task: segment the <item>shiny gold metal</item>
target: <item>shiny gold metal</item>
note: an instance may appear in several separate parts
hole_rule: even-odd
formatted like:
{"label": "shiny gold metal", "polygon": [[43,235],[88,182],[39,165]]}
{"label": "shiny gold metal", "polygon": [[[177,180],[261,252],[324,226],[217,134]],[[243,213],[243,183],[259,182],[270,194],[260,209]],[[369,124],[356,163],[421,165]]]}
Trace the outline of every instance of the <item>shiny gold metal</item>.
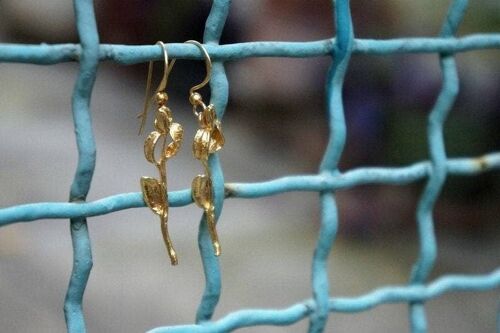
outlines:
{"label": "shiny gold metal", "polygon": [[[149,64],[145,103],[143,111],[138,116],[141,120],[139,134],[141,134],[144,128],[150,103],[153,98],[155,99],[157,106],[154,123],[154,129],[146,138],[144,144],[144,154],[147,161],[155,165],[160,173],[160,180],[150,177],[141,177],[141,187],[145,203],[154,213],[160,217],[161,229],[163,237],[172,265],[176,265],[178,262],[177,256],[169,235],[168,228],[168,199],[166,169],[166,163],[168,159],[176,155],[180,148],[183,137],[183,129],[180,124],[173,122],[172,112],[166,105],[169,97],[165,91],[169,74],[173,65],[173,61],[169,64],[167,51],[165,45],[161,42],[156,43],[162,47],[164,58],[164,70],[162,79],[158,87],[155,92],[152,98],[148,97],[151,88],[152,70],[152,60]],[[160,148],[156,157],[157,146],[160,142]],[[167,140],[170,141],[167,145]]]}
{"label": "shiny gold metal", "polygon": [[189,40],[185,42],[196,45],[203,53],[205,58],[206,72],[206,77],[200,84],[196,85],[190,89],[189,101],[193,107],[193,112],[197,118],[200,126],[195,135],[192,148],[194,157],[200,161],[205,170],[205,174],[196,176],[192,183],[192,196],[194,201],[204,212],[215,255],[219,257],[221,249],[216,229],[215,210],[213,196],[213,188],[211,178],[211,172],[208,163],[209,156],[222,148],[225,142],[220,123],[215,112],[215,108],[213,104],[205,105],[201,95],[196,91],[204,87],[210,81],[211,75],[212,64],[208,53],[202,44],[193,40]]}
{"label": "shiny gold metal", "polygon": [[148,75],[145,96],[146,96],[143,111],[137,115],[137,118],[141,118],[139,133],[140,136],[144,128],[150,103],[154,97],[158,104],[165,105],[168,100],[168,95],[164,91],[168,82],[168,77],[173,66],[176,60],[174,60],[169,63],[167,50],[163,42],[159,41],[155,44],[161,46],[163,51],[164,59],[164,70],[161,82],[160,83],[152,97],[148,98],[149,93],[150,93],[152,77],[153,69],[153,61],[149,61],[148,71]]}

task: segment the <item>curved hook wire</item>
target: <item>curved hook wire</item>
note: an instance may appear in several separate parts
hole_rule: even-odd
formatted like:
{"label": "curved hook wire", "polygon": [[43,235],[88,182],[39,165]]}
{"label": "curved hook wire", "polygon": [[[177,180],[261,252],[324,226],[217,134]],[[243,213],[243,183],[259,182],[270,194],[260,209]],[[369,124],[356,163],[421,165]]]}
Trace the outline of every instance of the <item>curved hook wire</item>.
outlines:
{"label": "curved hook wire", "polygon": [[142,118],[138,135],[141,135],[143,131],[147,117],[148,109],[152,99],[153,99],[158,92],[165,90],[168,81],[168,77],[170,73],[175,62],[175,58],[169,65],[168,53],[165,45],[162,41],[158,41],[155,45],[159,45],[162,49],[164,58],[164,70],[163,74],[162,79],[159,84],[154,93],[151,97],[148,97],[151,87],[152,76],[153,70],[153,60],[149,61],[147,82],[145,94],[145,101],[143,111],[137,115],[137,118]]}
{"label": "curved hook wire", "polygon": [[206,76],[205,78],[200,84],[196,85],[189,90],[190,94],[192,94],[196,91],[202,88],[210,81],[212,69],[212,63],[209,55],[206,49],[202,44],[195,40],[189,40],[184,43],[189,43],[194,45],[198,47],[202,52],[203,53],[205,58],[206,72]]}

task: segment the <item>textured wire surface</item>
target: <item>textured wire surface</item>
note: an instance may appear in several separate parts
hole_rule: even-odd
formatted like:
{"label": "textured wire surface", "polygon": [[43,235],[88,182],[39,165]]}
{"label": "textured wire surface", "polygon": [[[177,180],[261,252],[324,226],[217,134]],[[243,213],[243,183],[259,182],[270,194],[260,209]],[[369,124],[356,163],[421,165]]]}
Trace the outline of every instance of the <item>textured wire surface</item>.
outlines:
{"label": "textured wire surface", "polygon": [[[242,310],[231,313],[216,321],[210,321],[219,300],[221,285],[219,263],[213,253],[205,221],[200,221],[199,244],[206,280],[205,290],[196,315],[196,324],[171,327],[158,327],[150,332],[227,332],[243,327],[261,325],[290,325],[305,318],[309,319],[309,332],[322,332],[330,312],[361,312],[386,303],[405,303],[409,305],[410,326],[412,332],[427,332],[425,301],[449,292],[491,290],[500,287],[500,269],[484,275],[446,275],[428,284],[427,279],[434,265],[437,251],[432,212],[447,175],[469,176],[500,168],[500,151],[475,158],[447,159],[443,137],[443,125],[458,93],[459,82],[454,53],[474,50],[500,48],[500,34],[484,34],[455,38],[455,34],[467,8],[468,0],[452,0],[439,37],[433,38],[410,38],[387,40],[355,40],[348,0],[333,1],[337,37],[328,40],[298,43],[282,42],[255,42],[224,45],[218,44],[230,6],[231,0],[214,0],[205,28],[204,43],[214,62],[211,84],[211,97],[221,119],[226,108],[229,86],[224,67],[224,61],[253,57],[310,57],[331,55],[333,63],[328,73],[326,90],[330,137],[318,174],[312,175],[289,176],[259,183],[240,183],[224,184],[223,172],[217,156],[212,157],[209,162],[212,170],[217,217],[221,214],[224,198],[254,198],[279,194],[290,191],[314,191],[319,193],[321,201],[321,225],[313,258],[312,275],[313,298],[280,310]],[[78,151],[78,165],[70,192],[69,203],[32,203],[0,209],[0,226],[49,218],[69,218],[73,245],[73,268],[66,296],[64,308],[68,332],[85,332],[85,323],[82,308],[83,295],[92,266],[92,256],[86,218],[120,210],[145,206],[140,192],[118,194],[92,202],[84,202],[90,187],[95,164],[96,152],[90,114],[90,99],[99,61],[111,60],[121,64],[130,64],[162,59],[161,48],[153,46],[100,45],[96,24],[92,0],[74,0],[74,6],[80,44],[34,45],[0,44],[0,62],[52,64],[68,61],[79,61],[80,67],[72,98],[72,107]],[[342,96],[342,86],[352,53],[381,55],[399,53],[439,53],[442,73],[442,87],[434,106],[429,114],[427,135],[430,160],[399,168],[379,167],[361,168],[340,172],[338,165],[344,146],[346,135]],[[419,237],[419,255],[411,273],[408,285],[382,287],[361,296],[349,298],[330,298],[327,263],[330,250],[336,237],[338,218],[335,197],[335,191],[365,184],[384,184],[403,185],[422,179],[428,180],[417,207],[417,222]],[[167,44],[171,57],[189,59],[204,59],[195,45]],[[172,208],[192,204],[190,189],[169,193],[169,201]],[[497,330],[500,330],[500,311],[497,316]]]}

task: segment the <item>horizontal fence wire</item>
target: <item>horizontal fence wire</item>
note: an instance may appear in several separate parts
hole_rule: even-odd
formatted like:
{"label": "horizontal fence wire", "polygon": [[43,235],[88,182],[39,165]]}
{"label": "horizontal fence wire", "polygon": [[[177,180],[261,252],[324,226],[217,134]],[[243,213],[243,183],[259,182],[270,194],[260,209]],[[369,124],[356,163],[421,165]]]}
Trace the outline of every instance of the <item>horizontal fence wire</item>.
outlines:
{"label": "horizontal fence wire", "polygon": [[[442,38],[438,37],[418,38],[405,38],[382,40],[360,39],[353,39],[352,54],[387,55],[417,53],[458,53],[470,51],[492,49],[500,49],[500,34],[476,34],[459,38]],[[309,42],[292,42],[264,41],[228,44],[224,45],[210,44],[205,45],[208,52],[213,60],[220,61],[229,61],[255,57],[280,57],[301,58],[325,56],[330,56],[334,48],[336,38]],[[77,44],[64,44],[50,45],[46,44],[34,45],[0,44],[0,62],[24,63],[46,65],[75,61],[79,60],[82,50],[81,46]],[[101,44],[99,48],[99,61],[111,61],[124,65],[129,65],[147,62],[151,60],[161,60],[162,54],[158,47],[153,45],[127,45]],[[172,58],[196,60],[202,60],[203,56],[195,46],[182,43],[168,43],[168,53]]]}
{"label": "horizontal fence wire", "polygon": [[[426,281],[433,267],[438,246],[434,234],[433,208],[446,178],[450,176],[474,176],[483,172],[500,169],[500,152],[493,152],[474,158],[448,158],[445,152],[443,126],[458,93],[459,82],[454,54],[461,52],[500,48],[500,33],[478,34],[458,38],[454,36],[467,9],[468,0],[452,0],[439,37],[380,40],[355,39],[348,0],[332,0],[337,36],[331,39],[308,42],[253,42],[218,45],[230,7],[231,0],[214,0],[205,26],[204,43],[214,63],[211,84],[211,103],[215,104],[220,119],[223,115],[228,101],[229,85],[224,67],[225,62],[253,57],[307,57],[330,56],[333,61],[327,77],[326,93],[330,136],[318,174],[289,176],[257,183],[224,183],[224,174],[216,154],[210,158],[217,219],[226,198],[256,198],[296,191],[318,192],[321,200],[321,225],[313,258],[312,273],[313,298],[280,310],[251,309],[235,311],[215,321],[211,320],[220,297],[221,279],[218,260],[213,255],[206,223],[201,219],[199,230],[199,245],[206,281],[205,289],[193,325],[169,326],[155,328],[149,332],[227,332],[245,327],[263,325],[290,325],[304,319],[309,318],[309,332],[323,332],[330,312],[357,313],[388,303],[405,303],[409,305],[410,328],[413,333],[428,332],[424,302],[450,292],[492,290],[500,287],[500,269],[481,275],[445,275],[430,283]],[[72,107],[78,152],[78,163],[68,202],[51,202],[24,204],[0,209],[0,226],[44,219],[70,219],[70,229],[73,245],[73,267],[64,307],[68,333],[86,332],[82,306],[83,296],[92,265],[92,255],[86,218],[145,206],[141,192],[122,193],[91,202],[84,201],[90,188],[96,155],[90,112],[90,101],[99,61],[112,61],[126,65],[162,59],[162,49],[152,45],[129,46],[100,44],[92,0],[74,0],[76,23],[80,44],[38,45],[0,44],[0,62],[25,63],[47,65],[78,60],[80,67],[72,97]],[[393,55],[399,53],[439,53],[443,80],[440,93],[429,115],[427,136],[430,160],[399,167],[364,167],[341,172],[337,167],[345,143],[346,131],[342,94],[342,88],[351,54]],[[336,235],[338,222],[335,192],[366,184],[404,185],[426,178],[426,183],[417,208],[417,220],[420,250],[407,285],[381,287],[358,297],[330,297],[327,271],[328,257]],[[166,44],[171,57],[189,59],[204,59],[195,45],[172,43]],[[193,203],[190,189],[167,193],[170,207],[178,207]],[[500,331],[500,309],[496,321]]]}

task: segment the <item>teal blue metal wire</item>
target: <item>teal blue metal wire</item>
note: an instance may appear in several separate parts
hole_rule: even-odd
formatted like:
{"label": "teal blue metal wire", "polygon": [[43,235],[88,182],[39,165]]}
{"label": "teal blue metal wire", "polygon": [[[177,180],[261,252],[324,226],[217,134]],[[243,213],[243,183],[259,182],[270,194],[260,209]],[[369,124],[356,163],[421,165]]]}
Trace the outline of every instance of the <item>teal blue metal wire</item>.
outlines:
{"label": "teal blue metal wire", "polygon": [[[493,49],[500,49],[500,34],[476,34],[458,38],[403,38],[383,40],[355,39],[352,51],[353,54],[388,55],[407,53],[455,53],[478,50]],[[297,58],[327,56],[331,54],[335,43],[335,38],[309,42],[294,42],[266,41],[239,43],[223,45],[205,45],[213,60],[228,61],[256,57],[290,57]],[[81,53],[81,46],[76,44],[38,45],[0,44],[0,62],[7,62],[47,65],[78,60]],[[111,61],[124,65],[128,65],[146,62],[150,60],[161,60],[162,53],[153,45],[123,45],[101,44],[99,50],[99,61]],[[202,60],[195,46],[178,43],[168,43],[169,55],[179,59],[195,59]]]}
{"label": "teal blue metal wire", "polygon": [[[326,93],[330,136],[318,174],[289,176],[257,183],[224,183],[224,175],[218,156],[214,155],[209,161],[212,171],[217,219],[221,214],[225,198],[258,198],[293,191],[319,192],[321,207],[321,225],[312,262],[312,298],[284,309],[268,310],[258,309],[238,310],[212,322],[212,317],[220,297],[221,277],[218,259],[213,255],[209,236],[203,219],[199,225],[199,246],[206,283],[194,324],[156,328],[149,332],[227,332],[250,326],[267,325],[284,326],[309,318],[309,332],[323,332],[330,312],[357,313],[386,303],[407,303],[410,307],[410,328],[413,333],[428,332],[424,302],[450,292],[485,291],[500,288],[500,269],[481,275],[448,275],[426,284],[437,254],[438,246],[434,233],[433,208],[447,176],[472,176],[500,168],[500,152],[493,152],[479,157],[452,159],[447,158],[443,137],[443,126],[458,93],[458,77],[454,53],[487,49],[500,49],[500,33],[453,37],[467,9],[468,0],[455,0],[451,2],[440,36],[435,38],[404,38],[388,40],[355,39],[348,0],[332,0],[337,36],[331,39],[307,42],[255,42],[218,45],[232,0],[214,0],[205,26],[204,43],[214,63],[211,84],[211,102],[215,104],[220,119],[224,116],[229,94],[229,85],[224,67],[224,62],[252,57],[306,57],[331,56],[333,61],[327,76]],[[0,61],[46,65],[78,60],[80,67],[73,94],[72,107],[78,152],[78,163],[68,203],[52,202],[24,204],[0,209],[0,226],[43,219],[69,219],[73,246],[73,268],[64,305],[68,333],[86,332],[82,305],[84,292],[92,266],[92,254],[86,218],[145,206],[140,192],[118,194],[92,202],[85,202],[91,184],[96,154],[90,114],[90,101],[99,61],[112,61],[125,65],[162,59],[161,51],[153,45],[132,46],[99,44],[92,0],[74,0],[74,7],[80,44],[38,45],[0,44]],[[388,55],[398,53],[439,53],[443,80],[441,91],[429,115],[427,135],[430,159],[403,167],[370,167],[341,171],[337,167],[346,140],[346,127],[343,108],[342,87],[351,56],[357,54]],[[366,184],[403,185],[427,178],[416,212],[420,248],[408,285],[380,287],[364,295],[353,297],[331,297],[329,293],[328,257],[336,236],[338,221],[334,192]],[[171,57],[187,59],[204,59],[198,48],[192,45],[173,43],[167,45]],[[190,189],[168,193],[171,207],[185,206],[192,203]],[[496,326],[500,331],[500,308]]]}
{"label": "teal blue metal wire", "polygon": [[[354,35],[349,6],[349,1],[334,1],[335,24],[337,35],[332,53],[333,62],[327,76],[326,91],[330,135],[324,156],[320,166],[320,174],[339,174],[338,164],[345,144],[346,136],[346,128],[342,97],[342,89],[344,80],[352,51]],[[329,299],[329,282],[327,268],[328,258],[335,239],[338,227],[338,217],[334,191],[320,191],[321,215],[321,224],[312,263],[312,286],[315,308],[310,317],[309,332],[314,333],[322,332],[327,322],[329,311],[328,305]]]}
{"label": "teal blue metal wire", "polygon": [[[97,72],[99,49],[99,40],[93,7],[93,0],[74,1],[77,30],[81,41],[80,67],[73,92],[72,107],[78,155],[78,162],[76,171],[70,191],[70,202],[81,202],[85,201],[90,188],[95,166],[96,150],[90,114],[90,99]],[[68,332],[85,332],[85,324],[82,307],[83,297],[92,266],[92,253],[86,217],[82,216],[70,219],[70,228],[73,250],[73,266],[69,284],[64,304],[64,311]]]}
{"label": "teal blue metal wire", "polygon": [[[200,253],[202,260],[205,277],[205,289],[199,306],[196,315],[196,323],[201,324],[211,319],[219,300],[221,291],[221,277],[218,257],[213,255],[213,249],[208,229],[203,217],[199,225],[199,232],[198,241]],[[229,86],[223,62],[215,61],[212,67],[212,77],[210,81],[211,95],[211,101],[216,107],[218,119],[222,119],[227,105],[229,93]],[[228,14],[230,2],[229,0],[215,0],[212,5],[212,9],[207,19],[204,36],[204,43],[208,45],[218,45],[226,19]],[[209,159],[209,164],[212,171],[213,188],[216,218],[218,220],[221,212],[224,200],[224,177],[221,165],[218,156],[214,154]]]}
{"label": "teal blue metal wire", "polygon": [[[430,154],[432,171],[430,175],[417,207],[417,221],[420,244],[419,258],[413,268],[410,280],[411,284],[422,284],[431,272],[437,256],[437,244],[434,230],[433,209],[446,179],[447,174],[446,165],[446,154],[443,133],[443,128],[446,118],[454,104],[459,88],[459,80],[455,61],[452,54],[446,53],[440,53],[440,62],[442,73],[442,87],[435,104],[429,115],[427,128],[428,146]],[[441,32],[441,37],[450,37],[454,35],[465,13],[468,4],[468,0],[453,0],[451,4]],[[412,332],[419,333],[427,332],[427,324],[424,305],[422,301],[410,302],[410,321]]]}

